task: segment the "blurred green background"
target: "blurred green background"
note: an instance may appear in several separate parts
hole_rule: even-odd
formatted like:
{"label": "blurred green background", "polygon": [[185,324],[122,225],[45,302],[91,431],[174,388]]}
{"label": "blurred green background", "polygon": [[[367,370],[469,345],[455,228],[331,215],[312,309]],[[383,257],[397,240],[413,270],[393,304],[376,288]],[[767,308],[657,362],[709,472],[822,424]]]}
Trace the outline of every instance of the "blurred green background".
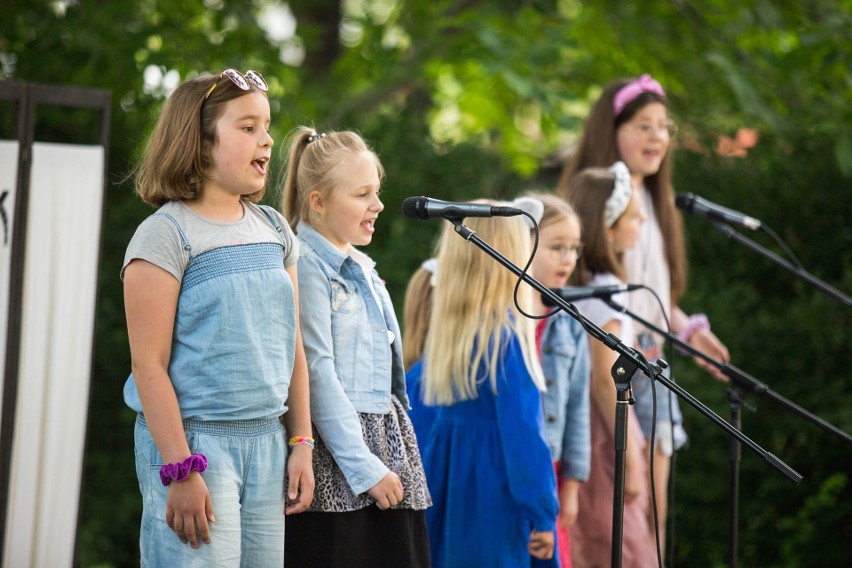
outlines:
{"label": "blurred green background", "polygon": [[[138,223],[150,213],[124,180],[166,96],[182,80],[195,73],[231,68],[260,70],[270,83],[274,137],[279,143],[293,125],[358,130],[377,150],[386,168],[385,209],[369,248],[400,312],[408,275],[430,254],[440,222],[409,221],[399,213],[403,199],[414,194],[459,201],[484,196],[508,198],[528,188],[552,188],[591,103],[610,79],[649,72],[665,86],[677,124],[675,187],[759,218],[778,233],[812,274],[844,292],[852,292],[852,7],[850,0],[796,2],[760,0],[655,1],[499,0],[306,0],[293,2],[201,0],[2,0],[0,23],[0,79],[110,89],[113,97],[109,175],[104,216],[93,378],[75,566],[114,567],[136,565],[141,504],[133,467],[132,414],[122,403],[121,388],[130,368],[119,272],[125,248]],[[705,218],[686,218],[691,271],[684,309],[705,311],[731,352],[733,363],[797,404],[848,433],[852,432],[851,311],[781,268],[717,232]],[[805,476],[795,487],[746,449],[742,453],[738,560],[742,566],[852,566],[851,446],[767,398],[751,395],[743,419],[743,433]],[[670,565],[701,567],[727,564],[728,436],[690,407],[683,405],[691,444],[677,459],[675,553]],[[729,415],[725,387],[698,370],[692,362],[679,356],[673,362],[679,383],[723,418]],[[91,129],[91,115],[57,110],[42,114],[39,140],[75,141]],[[10,110],[0,110],[0,135],[12,138]],[[751,235],[763,245],[781,253],[764,234]]]}

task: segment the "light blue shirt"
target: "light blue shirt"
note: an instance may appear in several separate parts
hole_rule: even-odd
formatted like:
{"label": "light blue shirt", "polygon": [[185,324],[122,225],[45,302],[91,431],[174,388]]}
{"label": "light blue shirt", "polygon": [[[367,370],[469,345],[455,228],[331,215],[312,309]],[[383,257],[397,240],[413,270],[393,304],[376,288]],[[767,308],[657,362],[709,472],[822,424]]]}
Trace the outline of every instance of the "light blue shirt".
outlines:
{"label": "light blue shirt", "polygon": [[545,438],[550,449],[553,460],[560,463],[560,478],[586,481],[589,475],[591,454],[590,437],[590,357],[586,333],[578,321],[560,310],[549,318],[543,334],[541,350],[542,367],[548,389],[543,395]]}
{"label": "light blue shirt", "polygon": [[365,272],[351,256],[343,253],[309,225],[300,222],[296,229],[300,245],[300,256],[298,264],[301,326],[309,373],[312,421],[354,493],[359,495],[377,483],[390,471],[377,456],[373,455],[363,441],[359,413],[386,414],[391,411],[391,395],[395,395],[408,409],[399,327],[388,292],[375,270],[371,270],[372,290]]}
{"label": "light blue shirt", "polygon": [[[150,216],[140,227],[128,247],[126,264],[138,257],[177,274],[181,285],[175,317],[168,371],[184,420],[244,420],[278,418],[288,410],[286,404],[295,356],[296,320],[294,289],[286,267],[295,261],[298,245],[283,218],[271,209],[248,204],[243,219],[233,223],[214,223],[198,217],[184,205],[172,203]],[[138,413],[143,411],[133,374],[125,382],[124,395],[126,404]]]}

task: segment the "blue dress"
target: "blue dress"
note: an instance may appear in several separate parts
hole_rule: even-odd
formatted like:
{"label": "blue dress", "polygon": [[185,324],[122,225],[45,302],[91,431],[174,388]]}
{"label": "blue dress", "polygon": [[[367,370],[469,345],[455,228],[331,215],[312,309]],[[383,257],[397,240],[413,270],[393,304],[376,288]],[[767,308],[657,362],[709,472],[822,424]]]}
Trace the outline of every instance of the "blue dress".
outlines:
{"label": "blue dress", "polygon": [[[483,366],[478,370],[478,398],[437,408],[432,426],[421,443],[424,466],[434,505],[426,512],[433,564],[437,568],[466,566],[504,568],[541,566],[526,550],[531,530],[554,531],[558,511],[555,478],[550,452],[543,436],[541,394],[534,384],[525,366],[517,336],[507,331],[504,336],[497,376],[498,394],[493,393]],[[558,566],[556,553],[550,566]]]}
{"label": "blue dress", "polygon": [[408,415],[412,423],[418,440],[418,444],[421,448],[421,454],[423,445],[434,423],[439,407],[427,405],[423,402],[422,382],[423,378],[423,360],[419,358],[406,372],[406,386],[410,407],[408,410]]}

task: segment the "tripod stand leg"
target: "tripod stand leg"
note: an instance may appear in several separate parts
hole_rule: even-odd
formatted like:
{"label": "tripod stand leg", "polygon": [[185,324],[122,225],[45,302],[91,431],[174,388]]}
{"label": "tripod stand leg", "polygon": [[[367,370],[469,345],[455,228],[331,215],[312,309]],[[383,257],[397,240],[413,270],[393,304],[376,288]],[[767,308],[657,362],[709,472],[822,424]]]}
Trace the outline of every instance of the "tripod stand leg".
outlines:
{"label": "tripod stand leg", "polygon": [[[738,536],[738,513],[739,491],[739,466],[741,455],[741,446],[738,440],[732,437],[729,441],[729,515],[728,564],[729,568],[736,568],[737,564]],[[741,393],[735,387],[731,387],[728,392],[731,414],[730,424],[737,430],[741,430]]]}

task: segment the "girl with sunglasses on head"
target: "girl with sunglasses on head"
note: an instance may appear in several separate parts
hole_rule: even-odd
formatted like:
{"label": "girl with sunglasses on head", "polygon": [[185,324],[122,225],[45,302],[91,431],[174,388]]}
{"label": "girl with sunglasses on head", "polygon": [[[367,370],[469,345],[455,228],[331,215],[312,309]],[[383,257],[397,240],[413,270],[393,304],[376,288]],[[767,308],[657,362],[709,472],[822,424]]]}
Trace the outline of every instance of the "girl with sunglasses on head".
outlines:
{"label": "girl with sunglasses on head", "polygon": [[[686,286],[686,265],[682,219],[676,208],[672,183],[672,138],[675,128],[668,116],[668,101],[662,86],[647,74],[638,78],[617,80],[607,85],[589,114],[576,152],[563,171],[557,194],[567,198],[572,179],[582,170],[589,167],[610,167],[617,159],[625,163],[648,222],[643,225],[637,246],[625,252],[624,263],[627,282],[647,285],[663,301],[664,313],[660,309],[655,297],[649,293],[634,293],[626,296],[625,305],[633,312],[662,329],[666,329],[666,319],[670,320],[671,330],[694,347],[724,363],[731,361],[728,350],[710,330],[709,322],[704,314],[686,315],[678,304]],[[660,531],[660,548],[664,551],[670,461],[674,451],[687,443],[678,398],[663,387],[657,386],[654,397],[649,380],[640,377],[634,382],[635,410],[645,435],[649,438],[654,424],[653,410],[656,399],[656,421],[654,457],[654,482]],[[665,339],[637,324],[635,348],[642,350],[649,360],[661,357]],[[696,362],[718,380],[727,380],[719,370],[698,357]]]}
{"label": "girl with sunglasses on head", "polygon": [[301,244],[299,263],[301,319],[311,387],[311,414],[318,434],[313,460],[317,482],[315,498],[308,512],[287,519],[286,560],[291,566],[428,568],[430,558],[424,510],[431,504],[414,430],[406,412],[408,406],[399,326],[388,292],[371,259],[358,248],[371,243],[383,206],[379,191],[384,171],[379,158],[356,132],[345,131],[318,133],[308,127],[298,127],[289,138],[283,206]]}
{"label": "girl with sunglasses on head", "polygon": [[[635,246],[644,219],[637,194],[632,188],[627,167],[618,161],[611,169],[588,168],[574,177],[569,188],[569,202],[580,218],[584,231],[584,249],[571,280],[571,284],[592,287],[623,284],[625,273],[622,260],[625,253]],[[615,479],[615,445],[616,387],[610,372],[619,355],[601,342],[594,340],[589,342],[591,358],[590,418],[591,436],[591,470],[588,481],[580,487],[578,498],[579,514],[571,532],[572,559],[574,568],[597,568],[611,564],[613,503]],[[644,455],[645,441],[633,407],[629,406],[628,411],[622,542],[615,544],[621,548],[624,567],[644,568],[656,565],[653,534],[648,524],[650,502]],[[574,302],[579,311],[606,332],[617,336],[629,346],[633,341],[633,327],[630,318],[615,310],[598,298]],[[622,303],[624,294],[615,294],[612,299]]]}
{"label": "girl with sunglasses on head", "polygon": [[122,272],[132,372],[124,387],[125,402],[138,414],[135,426],[136,468],[143,500],[140,546],[142,566],[207,566],[282,567],[284,559],[284,515],[304,511],[312,501],[313,485],[307,367],[298,323],[297,241],[284,218],[272,208],[257,205],[265,190],[273,140],[269,135],[270,109],[262,76],[250,70],[244,74],[230,69],[217,76],[205,74],[183,82],[167,100],[133,175],[138,195],[158,210],[142,222],[127,248]]}

